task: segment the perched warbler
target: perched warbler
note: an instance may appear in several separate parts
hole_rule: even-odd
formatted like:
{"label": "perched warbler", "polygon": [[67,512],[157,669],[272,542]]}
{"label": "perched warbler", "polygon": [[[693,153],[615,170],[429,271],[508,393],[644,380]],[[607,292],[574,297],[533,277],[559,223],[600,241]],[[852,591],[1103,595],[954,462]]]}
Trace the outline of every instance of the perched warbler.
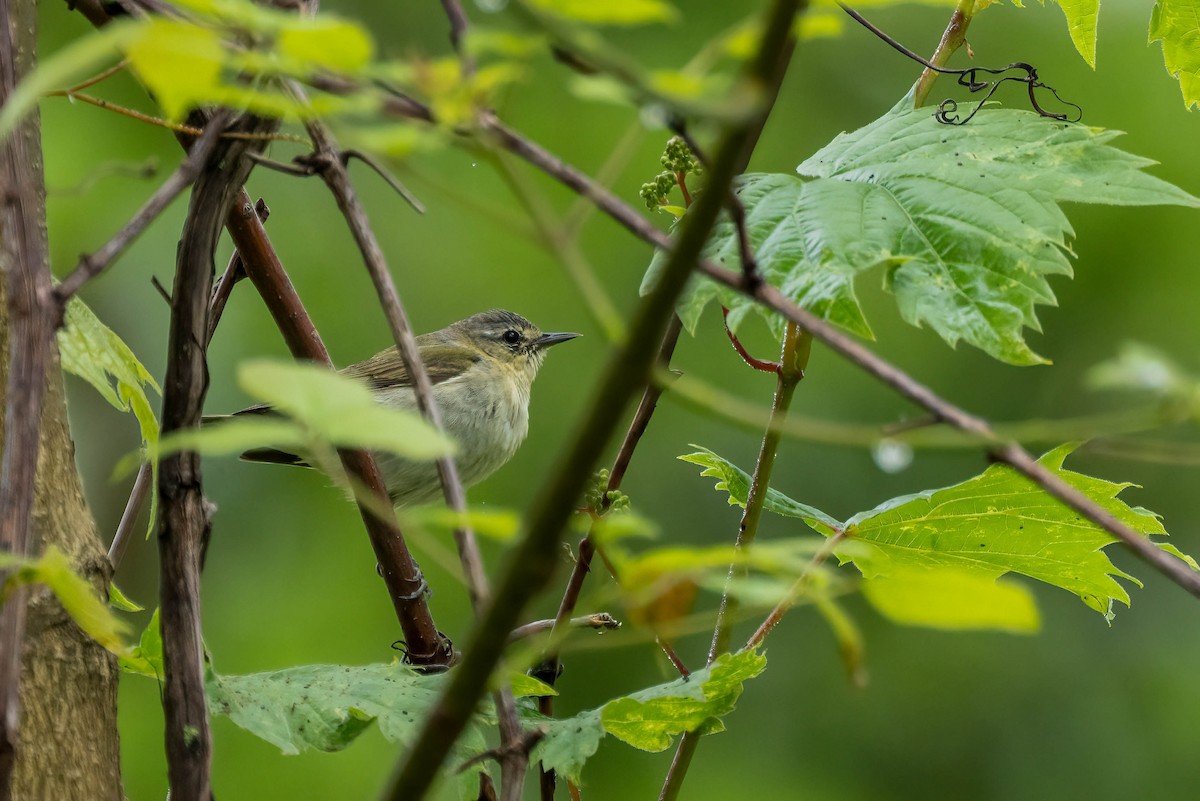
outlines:
{"label": "perched warbler", "polygon": [[[445,430],[458,444],[456,462],[463,484],[469,487],[490,475],[514,455],[528,431],[528,409],[531,385],[550,346],[578,337],[578,333],[545,333],[523,317],[510,311],[491,309],[416,338]],[[395,346],[342,370],[341,374],[364,381],[382,404],[406,410],[417,410],[412,380]],[[433,501],[441,496],[441,484],[434,462],[415,462],[382,452],[376,457],[392,500],[398,507]],[[246,451],[241,457],[250,461],[310,466],[303,455],[267,448]],[[236,415],[270,413],[269,407],[253,406]]]}

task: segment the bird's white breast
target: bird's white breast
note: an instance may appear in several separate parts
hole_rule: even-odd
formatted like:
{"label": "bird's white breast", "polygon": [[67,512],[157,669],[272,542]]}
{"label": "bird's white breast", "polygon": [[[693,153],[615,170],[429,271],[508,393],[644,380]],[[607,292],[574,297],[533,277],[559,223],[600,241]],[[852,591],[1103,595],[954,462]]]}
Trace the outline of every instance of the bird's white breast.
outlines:
{"label": "bird's white breast", "polygon": [[[441,414],[444,428],[458,445],[455,461],[462,481],[467,487],[481,481],[509,460],[527,435],[530,381],[523,375],[510,373],[509,369],[479,363],[461,375],[433,386],[433,393]],[[442,496],[434,462],[414,462],[389,454],[379,454],[379,463],[393,500],[398,505],[411,505],[433,501]],[[384,404],[408,410],[417,409],[412,388],[398,387],[378,392],[379,401]]]}

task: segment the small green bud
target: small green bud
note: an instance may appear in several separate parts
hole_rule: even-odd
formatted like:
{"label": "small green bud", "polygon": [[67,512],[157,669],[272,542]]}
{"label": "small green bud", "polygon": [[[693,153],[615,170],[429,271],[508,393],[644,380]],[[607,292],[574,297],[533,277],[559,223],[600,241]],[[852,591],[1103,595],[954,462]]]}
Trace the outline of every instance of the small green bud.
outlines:
{"label": "small green bud", "polygon": [[613,490],[606,493],[609,505],[609,510],[613,512],[620,512],[629,511],[631,507],[631,503],[629,497],[624,493],[619,490]]}
{"label": "small green bud", "polygon": [[584,499],[587,507],[593,511],[598,513],[602,508],[602,502],[606,492],[610,474],[607,469],[600,469],[593,475],[591,483],[585,491]]}
{"label": "small green bud", "polygon": [[697,160],[685,141],[679,135],[669,139],[660,160],[664,168],[674,173],[680,173],[687,174],[696,172],[699,166]]}

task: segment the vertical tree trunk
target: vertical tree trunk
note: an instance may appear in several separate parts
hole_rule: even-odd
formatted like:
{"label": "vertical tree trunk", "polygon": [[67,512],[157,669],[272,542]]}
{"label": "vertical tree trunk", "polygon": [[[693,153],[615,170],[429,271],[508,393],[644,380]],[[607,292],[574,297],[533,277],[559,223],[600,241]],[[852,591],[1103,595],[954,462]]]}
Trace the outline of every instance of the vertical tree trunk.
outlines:
{"label": "vertical tree trunk", "polygon": [[[70,619],[53,596],[37,587],[12,602],[28,601],[21,658],[19,735],[10,790],[12,798],[30,801],[84,798],[112,801],[122,800],[116,713],[118,671],[115,658],[86,636]],[[76,568],[104,598],[111,570],[83,496],[68,428],[62,378],[56,351],[51,350],[42,405],[29,554],[37,556],[51,543],[66,553]],[[33,248],[41,262],[33,267],[47,275],[44,190],[39,121],[36,114],[13,135],[24,139],[22,150],[30,156],[14,166],[21,178],[14,186],[0,186],[6,206],[11,192],[22,186],[23,220],[6,213],[0,236],[0,271],[6,273],[31,256],[18,245],[19,239],[34,237],[41,247]],[[7,0],[17,75],[27,74],[35,64],[36,6],[35,0]],[[0,392],[8,383],[11,340],[4,285],[0,281]],[[24,227],[25,237],[13,236],[17,225]],[[0,415],[0,441],[5,441],[4,421]]]}

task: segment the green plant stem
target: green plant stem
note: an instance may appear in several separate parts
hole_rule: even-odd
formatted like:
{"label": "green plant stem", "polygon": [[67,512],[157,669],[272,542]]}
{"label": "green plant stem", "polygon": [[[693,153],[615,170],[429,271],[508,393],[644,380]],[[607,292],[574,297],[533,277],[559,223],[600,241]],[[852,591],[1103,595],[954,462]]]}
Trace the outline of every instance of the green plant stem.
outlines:
{"label": "green plant stem", "polygon": [[[930,60],[935,66],[944,67],[955,52],[966,42],[966,33],[975,12],[976,0],[959,0],[940,42]],[[918,108],[924,105],[939,74],[933,70],[925,68],[914,89],[914,107]]]}
{"label": "green plant stem", "polygon": [[[770,421],[763,436],[734,547],[739,551],[752,545],[756,537],[770,480],[782,435],[778,422],[787,416],[796,388],[803,377],[812,341],[811,336],[803,332],[793,322],[786,325]],[[728,650],[733,620],[737,614],[738,601],[729,594],[728,586],[740,569],[731,564],[725,592],[721,600],[707,661],[710,665],[717,657]]]}
{"label": "green plant stem", "polygon": [[[803,377],[811,349],[812,336],[789,321],[785,330],[771,418],[763,436],[745,507],[735,543],[736,551],[749,547],[755,539],[782,434],[779,424],[786,416],[797,386]],[[659,796],[660,801],[673,801],[677,799],[701,736],[698,732],[686,732],[681,739]],[[718,612],[708,659],[709,665],[721,654],[727,652],[738,602],[729,594],[729,586],[739,569],[732,564]]]}

